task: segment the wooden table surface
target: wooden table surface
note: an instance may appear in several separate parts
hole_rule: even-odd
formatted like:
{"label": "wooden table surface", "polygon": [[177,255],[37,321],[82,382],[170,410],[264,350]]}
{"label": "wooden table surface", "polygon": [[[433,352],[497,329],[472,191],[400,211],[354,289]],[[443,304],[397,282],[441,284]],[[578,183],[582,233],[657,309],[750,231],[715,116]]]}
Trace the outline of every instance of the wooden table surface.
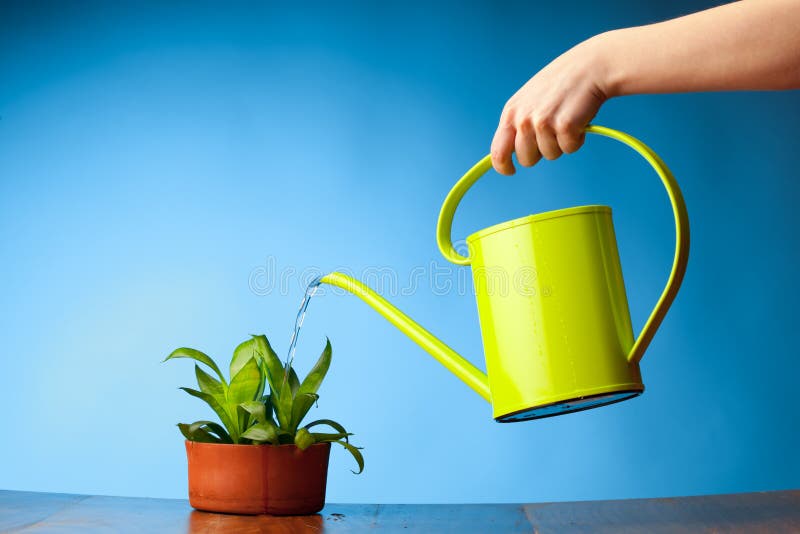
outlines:
{"label": "wooden table surface", "polygon": [[0,491],[0,532],[48,533],[83,532],[141,532],[276,533],[385,531],[390,532],[474,532],[479,533],[532,532],[540,533],[611,532],[659,533],[664,532],[739,532],[800,533],[800,490],[694,497],[526,504],[408,505],[328,504],[320,514],[300,517],[236,516],[193,511],[185,500],[111,497],[10,491]]}

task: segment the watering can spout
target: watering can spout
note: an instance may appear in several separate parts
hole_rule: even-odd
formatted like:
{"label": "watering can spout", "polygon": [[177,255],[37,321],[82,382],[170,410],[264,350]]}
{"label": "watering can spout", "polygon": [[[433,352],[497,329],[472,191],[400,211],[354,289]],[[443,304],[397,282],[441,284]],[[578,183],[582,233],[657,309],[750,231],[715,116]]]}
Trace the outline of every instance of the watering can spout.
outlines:
{"label": "watering can spout", "polygon": [[363,283],[343,273],[334,272],[321,277],[320,282],[341,288],[359,297],[392,324],[404,333],[487,401],[491,403],[491,398],[487,376],[476,367],[384,298]]}

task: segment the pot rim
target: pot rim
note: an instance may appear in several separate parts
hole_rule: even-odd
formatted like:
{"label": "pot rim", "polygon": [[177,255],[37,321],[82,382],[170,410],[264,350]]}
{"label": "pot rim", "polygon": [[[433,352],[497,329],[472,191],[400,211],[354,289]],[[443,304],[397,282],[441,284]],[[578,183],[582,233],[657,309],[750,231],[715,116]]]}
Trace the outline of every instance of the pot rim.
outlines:
{"label": "pot rim", "polygon": [[[215,443],[201,442],[189,440],[184,440],[185,444],[190,444],[204,446],[225,447],[240,448],[263,447],[283,447],[300,448],[295,444],[281,444],[275,445],[267,443],[261,444],[242,444],[220,443]],[[308,448],[320,446],[326,446],[330,447],[331,443],[329,442],[319,442],[311,445]]]}

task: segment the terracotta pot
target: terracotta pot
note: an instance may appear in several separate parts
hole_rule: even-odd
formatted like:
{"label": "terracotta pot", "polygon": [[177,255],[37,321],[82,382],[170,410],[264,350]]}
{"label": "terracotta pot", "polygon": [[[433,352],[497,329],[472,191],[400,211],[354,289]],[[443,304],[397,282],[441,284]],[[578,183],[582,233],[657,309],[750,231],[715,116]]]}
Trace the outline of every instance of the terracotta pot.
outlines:
{"label": "terracotta pot", "polygon": [[188,465],[189,499],[191,506],[199,510],[238,514],[302,515],[316,513],[324,507],[330,443],[315,444],[302,451],[294,445],[241,445],[204,443],[185,441]]}

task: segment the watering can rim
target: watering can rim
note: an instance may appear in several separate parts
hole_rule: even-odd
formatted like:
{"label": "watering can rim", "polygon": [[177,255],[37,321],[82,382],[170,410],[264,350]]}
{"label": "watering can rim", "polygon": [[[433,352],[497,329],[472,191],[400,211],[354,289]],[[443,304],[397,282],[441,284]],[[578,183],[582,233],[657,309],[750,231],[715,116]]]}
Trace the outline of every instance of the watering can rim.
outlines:
{"label": "watering can rim", "polygon": [[468,244],[498,232],[526,224],[575,215],[590,213],[612,213],[611,207],[604,205],[582,205],[573,207],[557,209],[528,215],[493,225],[475,232],[465,239]]}

